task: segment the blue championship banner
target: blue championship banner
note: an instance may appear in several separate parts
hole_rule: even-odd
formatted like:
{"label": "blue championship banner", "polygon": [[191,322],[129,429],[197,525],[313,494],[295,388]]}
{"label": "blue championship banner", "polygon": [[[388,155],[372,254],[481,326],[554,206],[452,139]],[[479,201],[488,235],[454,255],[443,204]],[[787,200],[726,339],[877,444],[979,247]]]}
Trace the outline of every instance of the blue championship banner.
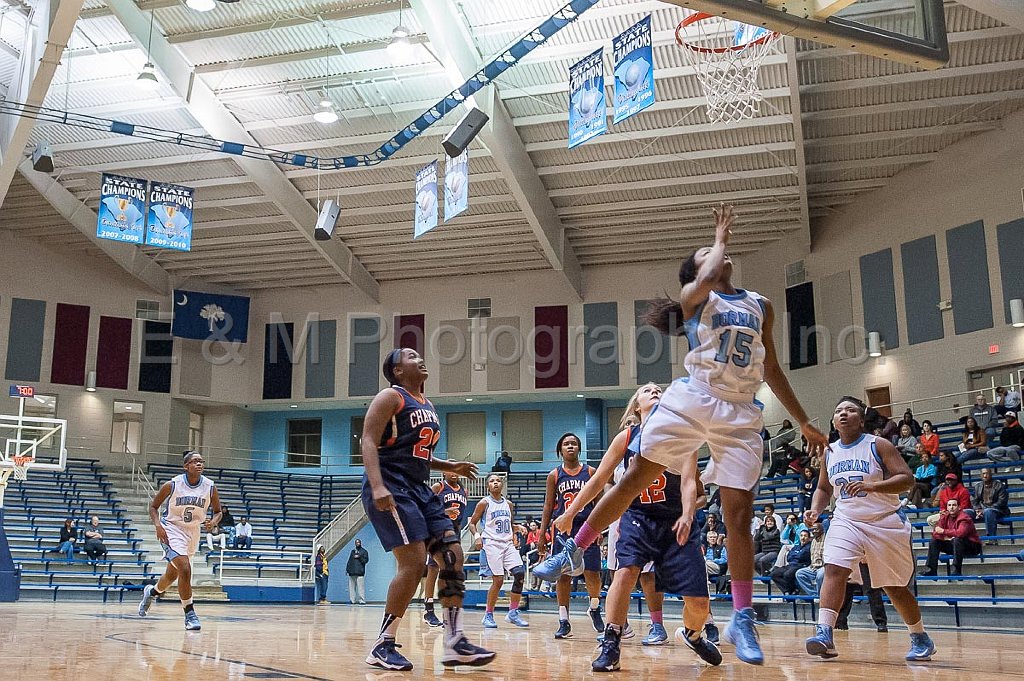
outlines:
{"label": "blue championship banner", "polygon": [[648,16],[613,39],[612,43],[615,81],[614,94],[614,112],[613,123],[617,124],[655,103],[651,24],[651,17]]}
{"label": "blue championship banner", "polygon": [[146,234],[146,245],[184,251],[189,251],[191,247],[192,229],[192,215],[194,191],[192,188],[152,181],[150,185],[149,206]]}
{"label": "blue championship banner", "polygon": [[447,222],[467,209],[468,205],[468,148],[456,157],[446,159],[445,178],[445,200],[444,221]]}
{"label": "blue championship banner", "polygon": [[247,336],[250,302],[249,297],[207,293],[174,289],[173,294],[173,309],[172,336],[200,340],[229,341],[247,342]]}
{"label": "blue championship banner", "polygon": [[145,210],[148,181],[104,173],[101,180],[100,199],[97,220],[97,238],[139,244],[143,243]]}
{"label": "blue championship banner", "polygon": [[569,99],[568,148],[572,148],[606,131],[607,127],[607,118],[604,85],[603,47],[597,50],[569,68]]}
{"label": "blue championship banner", "polygon": [[415,185],[416,189],[414,239],[428,232],[436,227],[438,223],[437,188],[437,161],[433,161],[417,172]]}

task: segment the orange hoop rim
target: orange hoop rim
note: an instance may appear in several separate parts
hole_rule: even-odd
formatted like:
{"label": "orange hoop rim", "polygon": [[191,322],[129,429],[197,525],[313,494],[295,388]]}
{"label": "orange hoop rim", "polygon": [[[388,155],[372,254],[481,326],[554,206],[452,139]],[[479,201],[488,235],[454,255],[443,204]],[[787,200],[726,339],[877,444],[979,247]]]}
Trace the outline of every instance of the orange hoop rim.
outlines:
{"label": "orange hoop rim", "polygon": [[22,467],[29,463],[34,462],[34,457],[30,456],[20,456],[16,455],[11,458],[15,466]]}
{"label": "orange hoop rim", "polygon": [[772,31],[754,40],[739,45],[717,48],[702,47],[688,42],[680,36],[680,31],[693,24],[715,18],[726,18],[704,12],[697,12],[690,15],[678,24],[675,30],[675,38],[678,45],[694,52],[709,54],[713,53],[720,54],[741,51],[757,45],[763,45],[769,41],[774,40],[779,36],[778,32]]}

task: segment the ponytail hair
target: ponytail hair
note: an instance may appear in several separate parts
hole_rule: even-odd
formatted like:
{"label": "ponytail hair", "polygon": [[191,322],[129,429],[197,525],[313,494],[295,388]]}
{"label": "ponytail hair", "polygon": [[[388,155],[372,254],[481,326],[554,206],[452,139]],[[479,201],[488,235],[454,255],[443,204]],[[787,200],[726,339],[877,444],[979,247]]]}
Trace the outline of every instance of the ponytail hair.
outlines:
{"label": "ponytail hair", "polygon": [[[681,303],[668,297],[664,297],[653,300],[642,317],[644,323],[653,327],[662,333],[671,336],[682,335],[684,318]],[[681,263],[678,276],[681,288],[695,281],[697,276],[698,270],[695,259],[698,252],[694,251]]]}

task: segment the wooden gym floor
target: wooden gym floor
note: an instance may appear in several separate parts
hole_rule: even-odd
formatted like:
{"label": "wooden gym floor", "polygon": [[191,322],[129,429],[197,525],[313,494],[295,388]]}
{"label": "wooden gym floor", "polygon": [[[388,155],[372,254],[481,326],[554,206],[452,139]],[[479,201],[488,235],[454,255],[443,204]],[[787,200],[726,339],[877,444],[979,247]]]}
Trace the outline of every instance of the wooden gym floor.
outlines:
{"label": "wooden gym floor", "polygon": [[[0,679],[7,681],[165,681],[204,681],[218,679],[283,679],[347,681],[393,681],[455,673],[477,679],[540,681],[594,677],[589,665],[595,650],[594,633],[582,612],[574,615],[574,639],[556,642],[552,637],[556,622],[551,614],[532,614],[530,629],[515,629],[498,617],[500,629],[482,631],[479,611],[467,612],[467,628],[473,640],[498,651],[498,659],[488,667],[447,671],[440,665],[441,633],[424,626],[417,606],[401,625],[399,643],[416,668],[412,673],[387,672],[368,667],[363,659],[376,634],[382,610],[379,606],[280,606],[200,604],[197,610],[204,627],[200,633],[185,633],[180,609],[174,600],[156,604],[144,621],[135,615],[136,603],[113,604],[20,602],[0,605]],[[729,646],[724,646],[725,662],[718,668],[706,667],[678,644],[646,649],[637,638],[623,644],[622,671],[600,677],[649,681],[676,679],[786,681],[828,679],[887,681],[901,679],[928,681],[1024,677],[1020,651],[1024,638],[1018,634],[945,631],[932,632],[939,651],[933,662],[909,665],[902,660],[909,641],[905,630],[895,628],[887,635],[863,628],[836,634],[841,657],[830,662],[806,656],[802,640],[811,633],[808,626],[777,624],[758,628],[768,660],[763,668],[738,663]],[[679,621],[666,621],[670,636]]]}

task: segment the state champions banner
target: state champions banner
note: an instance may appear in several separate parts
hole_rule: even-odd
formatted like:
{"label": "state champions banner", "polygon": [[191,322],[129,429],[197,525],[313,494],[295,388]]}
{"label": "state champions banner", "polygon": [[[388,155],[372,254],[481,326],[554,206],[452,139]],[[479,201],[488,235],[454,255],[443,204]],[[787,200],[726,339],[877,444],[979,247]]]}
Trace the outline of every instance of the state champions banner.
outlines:
{"label": "state champions banner", "polygon": [[438,223],[437,184],[437,161],[435,160],[418,171],[416,175],[415,187],[416,191],[415,208],[414,239],[428,232],[436,227]]}
{"label": "state champions banner", "polygon": [[444,191],[445,200],[444,221],[447,222],[466,210],[468,206],[468,148],[458,156],[446,159]]}
{"label": "state champions banner", "polygon": [[97,238],[137,244],[143,243],[145,223],[148,181],[104,173],[101,180],[100,201],[97,217]]}
{"label": "state champions banner", "polygon": [[194,198],[194,189],[187,187],[153,181],[150,185],[148,216],[146,230],[146,245],[183,251],[189,251],[191,247],[192,229],[192,214]]}
{"label": "state champions banner", "polygon": [[617,124],[650,106],[655,102],[654,75],[651,26],[651,17],[648,16],[613,39],[612,43],[614,67],[613,123]]}
{"label": "state champions banner", "polygon": [[603,48],[600,48],[578,62],[569,69],[569,88],[568,148],[572,148],[607,131],[607,114],[604,87],[604,73]]}

